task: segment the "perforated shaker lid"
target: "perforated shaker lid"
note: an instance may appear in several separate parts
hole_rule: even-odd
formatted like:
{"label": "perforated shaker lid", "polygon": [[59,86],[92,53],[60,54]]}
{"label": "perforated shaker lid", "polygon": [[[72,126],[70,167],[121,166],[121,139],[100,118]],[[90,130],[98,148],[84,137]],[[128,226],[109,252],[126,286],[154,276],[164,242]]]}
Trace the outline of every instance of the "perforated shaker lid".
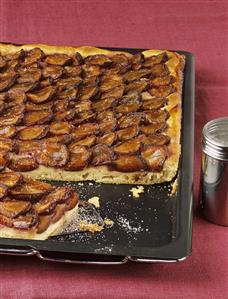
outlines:
{"label": "perforated shaker lid", "polygon": [[205,153],[212,157],[217,159],[222,160],[228,161],[228,117],[221,117],[223,118],[218,118],[211,121],[206,124],[203,129],[202,144],[202,148]]}

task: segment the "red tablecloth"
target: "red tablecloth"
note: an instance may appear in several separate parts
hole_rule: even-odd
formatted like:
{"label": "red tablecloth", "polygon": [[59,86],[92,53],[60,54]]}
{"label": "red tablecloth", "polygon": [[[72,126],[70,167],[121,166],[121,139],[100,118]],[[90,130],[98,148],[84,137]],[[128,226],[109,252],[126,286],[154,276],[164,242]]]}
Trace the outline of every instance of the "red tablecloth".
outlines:
{"label": "red tablecloth", "polygon": [[[88,45],[122,47],[152,48],[182,49],[194,53],[196,58],[196,135],[195,149],[196,157],[195,180],[195,206],[197,201],[199,169],[200,137],[203,124],[209,120],[218,117],[228,115],[228,86],[227,82],[228,56],[228,8],[227,1],[174,1],[104,1],[46,1],[24,1],[0,0],[0,40],[21,43],[39,43],[78,45]],[[34,258],[0,257],[0,298],[154,298],[158,299],[171,298],[228,298],[227,278],[228,254],[227,249],[228,241],[226,228],[217,226],[195,217],[193,231],[193,255],[184,262],[177,264],[130,264],[112,267],[101,267],[44,263]]]}

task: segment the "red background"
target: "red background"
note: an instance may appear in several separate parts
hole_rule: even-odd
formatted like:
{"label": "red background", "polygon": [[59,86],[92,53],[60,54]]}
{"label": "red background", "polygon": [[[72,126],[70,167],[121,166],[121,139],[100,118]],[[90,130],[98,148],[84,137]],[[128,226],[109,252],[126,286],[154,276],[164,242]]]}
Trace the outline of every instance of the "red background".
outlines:
{"label": "red background", "polygon": [[[0,0],[0,40],[5,42],[26,43],[44,43],[62,45],[87,45],[138,48],[160,48],[186,50],[192,52],[196,59],[196,118],[195,141],[195,207],[197,207],[200,149],[200,137],[203,125],[215,117],[228,116],[228,1],[197,1],[191,0],[181,1],[175,0],[167,1],[104,1],[66,1],[56,0],[24,1]],[[0,257],[0,298],[162,298],[227,298],[228,267],[228,244],[227,229],[209,223],[195,216],[193,230],[193,255],[184,262],[177,264],[129,264],[113,267],[103,267],[44,263],[34,258]]]}

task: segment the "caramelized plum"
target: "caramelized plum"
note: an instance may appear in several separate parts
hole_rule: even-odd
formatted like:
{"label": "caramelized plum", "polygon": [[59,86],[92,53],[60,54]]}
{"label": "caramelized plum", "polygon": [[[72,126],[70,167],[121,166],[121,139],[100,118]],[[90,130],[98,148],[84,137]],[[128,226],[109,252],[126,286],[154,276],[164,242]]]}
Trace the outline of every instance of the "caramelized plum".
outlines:
{"label": "caramelized plum", "polygon": [[43,142],[40,151],[36,153],[36,159],[38,162],[40,164],[51,167],[60,167],[64,166],[67,162],[69,157],[69,155],[67,147],[63,144],[51,142]]}
{"label": "caramelized plum", "polygon": [[167,157],[167,151],[166,146],[160,146],[146,145],[141,151],[141,156],[143,157],[147,164],[147,166],[150,171],[154,171],[158,172],[162,170],[163,165]]}

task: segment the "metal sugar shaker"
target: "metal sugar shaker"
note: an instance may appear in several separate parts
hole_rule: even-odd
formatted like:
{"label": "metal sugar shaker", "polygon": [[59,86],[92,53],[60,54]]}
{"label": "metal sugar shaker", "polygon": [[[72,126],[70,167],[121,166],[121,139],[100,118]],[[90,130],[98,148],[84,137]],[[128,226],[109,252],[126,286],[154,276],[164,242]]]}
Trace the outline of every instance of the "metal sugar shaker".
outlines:
{"label": "metal sugar shaker", "polygon": [[228,226],[228,116],[210,121],[204,126],[202,136],[202,153],[201,170],[200,193],[200,206],[203,216],[210,221],[219,225]]}

